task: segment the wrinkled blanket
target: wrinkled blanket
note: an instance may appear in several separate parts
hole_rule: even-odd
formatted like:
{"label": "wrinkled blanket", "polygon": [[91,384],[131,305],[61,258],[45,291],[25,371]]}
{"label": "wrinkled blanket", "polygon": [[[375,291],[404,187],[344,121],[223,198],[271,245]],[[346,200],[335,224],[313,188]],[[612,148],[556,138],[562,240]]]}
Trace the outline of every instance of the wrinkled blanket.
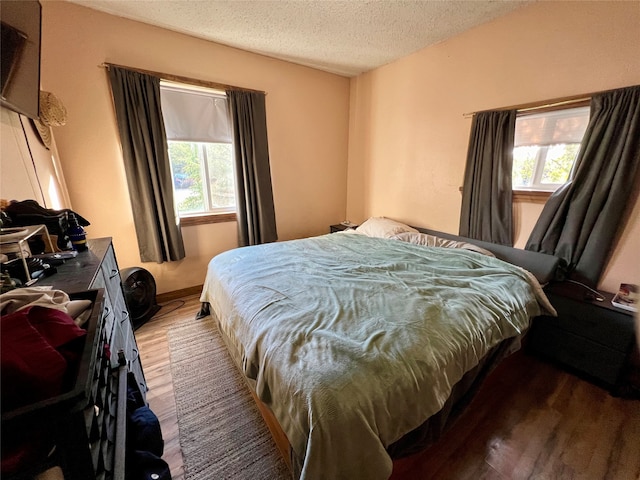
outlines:
{"label": "wrinkled blanket", "polygon": [[240,358],[236,359],[261,400],[270,407],[287,436],[301,465],[299,476],[304,479],[388,479],[393,464],[385,448],[440,410],[456,382],[495,345],[526,330],[531,318],[545,312],[556,314],[533,276],[524,270],[494,258],[463,250],[421,246],[390,239],[372,238],[360,235],[332,234],[313,238],[240,248],[218,255],[210,262],[201,301],[210,303],[223,331]]}
{"label": "wrinkled blanket", "polygon": [[87,321],[91,313],[92,302],[89,300],[71,300],[66,292],[59,290],[50,289],[49,287],[25,287],[9,291],[0,295],[0,315],[7,315],[29,307],[37,306],[59,310],[67,314],[73,318],[76,325],[81,326]]}

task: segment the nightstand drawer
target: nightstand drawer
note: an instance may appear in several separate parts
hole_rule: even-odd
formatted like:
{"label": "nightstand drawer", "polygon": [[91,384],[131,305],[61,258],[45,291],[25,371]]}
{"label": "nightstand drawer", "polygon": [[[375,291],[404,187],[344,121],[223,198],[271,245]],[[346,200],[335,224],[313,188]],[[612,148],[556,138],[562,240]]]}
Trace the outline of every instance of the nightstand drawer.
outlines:
{"label": "nightstand drawer", "polygon": [[627,353],[634,339],[634,325],[628,314],[617,312],[611,309],[606,309],[593,303],[589,304],[565,297],[549,294],[549,299],[558,312],[558,317],[545,317],[545,322],[549,323],[566,331],[621,352]]}
{"label": "nightstand drawer", "polygon": [[626,360],[626,355],[619,351],[611,349],[583,337],[575,335],[550,323],[546,323],[547,319],[556,319],[551,317],[537,318],[536,328],[531,331],[531,349],[544,356],[558,361],[564,364],[586,373],[605,382],[610,385],[615,385],[619,377]]}

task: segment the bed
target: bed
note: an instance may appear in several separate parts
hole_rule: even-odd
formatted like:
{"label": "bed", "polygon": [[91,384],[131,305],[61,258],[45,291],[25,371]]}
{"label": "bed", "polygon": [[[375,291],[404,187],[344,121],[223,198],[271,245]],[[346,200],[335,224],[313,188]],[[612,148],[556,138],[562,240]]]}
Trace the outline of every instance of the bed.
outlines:
{"label": "bed", "polygon": [[[392,459],[406,455],[436,440],[468,402],[491,368],[515,348],[534,316],[554,313],[539,284],[553,278],[558,265],[554,257],[466,239],[408,226],[391,220],[373,218],[353,232],[334,233],[311,238],[235,249],[216,256],[209,264],[201,300],[215,318],[231,354],[259,400],[268,407],[289,441],[294,477],[304,479],[386,479],[392,474]],[[516,261],[525,268],[504,261]]]}

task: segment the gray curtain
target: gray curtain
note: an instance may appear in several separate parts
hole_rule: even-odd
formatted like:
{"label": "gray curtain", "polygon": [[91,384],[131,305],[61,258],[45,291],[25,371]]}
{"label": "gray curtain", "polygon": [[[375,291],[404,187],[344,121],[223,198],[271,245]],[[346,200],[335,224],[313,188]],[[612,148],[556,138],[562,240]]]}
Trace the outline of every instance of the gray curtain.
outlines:
{"label": "gray curtain", "polygon": [[512,197],[512,171],[516,110],[500,111],[481,112],[474,115],[471,130],[463,187],[459,234],[463,236],[489,242],[511,246],[513,242]]}
{"label": "gray curtain", "polygon": [[277,237],[268,148],[266,119],[265,98],[264,93],[233,90],[227,90],[231,120],[235,160],[238,232],[240,246],[254,245],[276,241]]}
{"label": "gray curtain", "polygon": [[597,94],[592,97],[590,118],[574,168],[573,180],[564,185],[549,198],[527,242],[526,249],[552,254],[567,261],[569,277],[595,287],[606,264],[611,246],[631,205],[630,196],[639,179],[640,169],[640,85]]}
{"label": "gray curtain", "polygon": [[112,90],[125,167],[141,260],[145,262],[161,262],[179,260],[185,257],[183,241],[174,208],[172,181],[165,130],[161,112],[159,78],[110,65],[108,71]]}

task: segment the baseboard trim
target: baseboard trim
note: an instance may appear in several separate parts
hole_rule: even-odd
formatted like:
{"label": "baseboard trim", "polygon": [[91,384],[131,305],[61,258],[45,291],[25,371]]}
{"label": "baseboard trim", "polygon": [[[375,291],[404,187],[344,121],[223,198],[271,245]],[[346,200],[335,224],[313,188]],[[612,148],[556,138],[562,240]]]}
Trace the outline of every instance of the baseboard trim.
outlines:
{"label": "baseboard trim", "polygon": [[187,296],[199,294],[202,292],[203,285],[198,285],[196,286],[190,287],[174,291],[162,293],[156,295],[156,300],[158,304],[165,303],[171,301]]}

